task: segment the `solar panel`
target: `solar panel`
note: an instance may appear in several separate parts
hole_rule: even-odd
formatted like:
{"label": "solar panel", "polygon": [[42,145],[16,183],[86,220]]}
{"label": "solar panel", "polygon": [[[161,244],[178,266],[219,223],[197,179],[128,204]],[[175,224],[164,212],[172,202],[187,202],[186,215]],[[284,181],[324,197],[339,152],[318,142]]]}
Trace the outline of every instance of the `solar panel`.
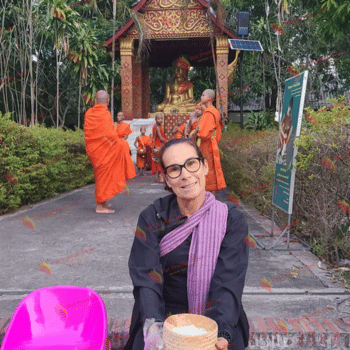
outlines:
{"label": "solar panel", "polygon": [[230,46],[231,49],[233,50],[237,50],[256,51],[264,51],[260,42],[260,41],[249,40],[235,39],[228,39]]}

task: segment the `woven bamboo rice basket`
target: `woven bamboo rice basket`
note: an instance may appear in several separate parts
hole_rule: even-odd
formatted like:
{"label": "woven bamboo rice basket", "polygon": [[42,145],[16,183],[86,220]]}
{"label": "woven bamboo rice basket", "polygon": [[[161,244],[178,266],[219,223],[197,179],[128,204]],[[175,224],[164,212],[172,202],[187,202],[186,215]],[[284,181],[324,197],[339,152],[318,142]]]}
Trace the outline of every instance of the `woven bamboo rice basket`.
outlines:
{"label": "woven bamboo rice basket", "polygon": [[[218,329],[217,323],[213,320],[205,316],[193,314],[179,314],[168,317],[164,322],[163,335],[163,339],[165,350],[213,350],[217,341]],[[175,327],[188,326],[193,325],[199,328],[206,329],[207,333],[200,335],[183,335],[172,331]]]}

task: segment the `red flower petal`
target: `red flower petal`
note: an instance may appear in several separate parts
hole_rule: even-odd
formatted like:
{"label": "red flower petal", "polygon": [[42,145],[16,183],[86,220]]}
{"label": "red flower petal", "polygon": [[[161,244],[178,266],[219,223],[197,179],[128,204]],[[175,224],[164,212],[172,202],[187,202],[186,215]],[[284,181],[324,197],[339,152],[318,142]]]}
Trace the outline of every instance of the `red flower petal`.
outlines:
{"label": "red flower petal", "polygon": [[260,284],[262,288],[266,289],[270,292],[272,292],[272,285],[265,277],[259,281]]}
{"label": "red flower petal", "polygon": [[39,265],[39,269],[43,272],[51,276],[52,274],[51,268],[44,262],[40,264]]}
{"label": "red flower petal", "polygon": [[350,205],[344,200],[340,201],[337,204],[340,210],[350,215]]}
{"label": "red flower petal", "polygon": [[276,326],[277,330],[280,332],[286,334],[284,335],[288,335],[288,326],[285,324],[280,320],[279,320],[277,325]]}
{"label": "red flower petal", "polygon": [[144,242],[146,239],[146,234],[139,226],[135,229],[137,230],[132,230],[134,231],[134,235],[138,238],[142,239]]}
{"label": "red flower petal", "polygon": [[160,284],[162,284],[162,279],[159,273],[157,273],[154,269],[150,272],[149,273],[149,277],[154,281]]}
{"label": "red flower petal", "polygon": [[329,169],[333,171],[335,170],[335,167],[333,162],[327,157],[326,157],[322,159],[322,162],[323,166],[324,166]]}
{"label": "red flower petal", "polygon": [[30,228],[34,231],[35,227],[35,223],[28,217],[28,214],[26,217],[22,219],[22,222],[24,226]]}
{"label": "red flower petal", "polygon": [[17,185],[17,181],[13,175],[9,173],[6,173],[5,176],[8,181],[14,183],[16,185]]}
{"label": "red flower petal", "polygon": [[253,248],[254,249],[256,249],[257,245],[256,241],[249,235],[249,234],[243,238],[244,241],[246,245],[247,245]]}

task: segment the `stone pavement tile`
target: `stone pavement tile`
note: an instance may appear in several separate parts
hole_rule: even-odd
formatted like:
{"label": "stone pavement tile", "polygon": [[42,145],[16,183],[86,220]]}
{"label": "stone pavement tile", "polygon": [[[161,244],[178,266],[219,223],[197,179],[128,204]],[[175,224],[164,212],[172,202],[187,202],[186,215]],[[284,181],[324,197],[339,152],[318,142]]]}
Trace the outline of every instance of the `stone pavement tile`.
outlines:
{"label": "stone pavement tile", "polygon": [[[131,313],[134,303],[131,280],[128,273],[128,260],[139,213],[157,198],[168,195],[163,184],[157,184],[154,175],[130,181],[128,194],[120,194],[110,201],[117,213],[111,215],[99,215],[94,212],[94,184],[58,196],[52,199],[23,208],[15,213],[0,218],[0,238],[3,243],[0,247],[0,279],[2,283],[0,293],[0,318],[11,314],[22,299],[33,290],[50,285],[84,285],[101,293],[111,291],[104,300],[107,310],[109,330],[109,338],[116,349],[123,346],[128,337]],[[266,250],[250,247],[249,264],[243,296],[243,302],[251,327],[250,350],[267,349],[265,350],[308,348],[315,342],[314,350],[325,349],[346,349],[350,324],[349,314],[337,311],[337,305],[348,296],[341,285],[334,287],[330,280],[322,279],[328,272],[320,269],[317,265],[318,259],[298,243],[294,247],[302,247],[297,251],[289,251]],[[242,204],[237,208],[244,213],[251,233],[262,234],[271,228],[270,220],[261,216],[257,211]],[[224,190],[218,194],[218,198],[232,206],[232,200]],[[44,261],[51,267],[52,275],[48,274],[39,269],[39,264]],[[34,231],[23,224],[22,219],[27,216],[35,223]],[[54,220],[42,220],[55,217],[59,208],[72,211]],[[271,291],[262,288],[260,281],[264,278],[271,283]],[[9,321],[0,319],[0,340],[4,333],[4,327]],[[73,261],[89,254],[86,258],[76,263]],[[87,254],[81,253],[92,248],[95,248]],[[65,208],[74,202],[78,205]],[[301,315],[305,320],[298,321]],[[266,243],[269,239],[261,239]],[[58,264],[50,264],[59,260]],[[314,319],[307,315],[315,315]],[[316,315],[324,318],[316,319]],[[17,256],[22,259],[12,259]],[[79,253],[77,257],[71,257]]]}

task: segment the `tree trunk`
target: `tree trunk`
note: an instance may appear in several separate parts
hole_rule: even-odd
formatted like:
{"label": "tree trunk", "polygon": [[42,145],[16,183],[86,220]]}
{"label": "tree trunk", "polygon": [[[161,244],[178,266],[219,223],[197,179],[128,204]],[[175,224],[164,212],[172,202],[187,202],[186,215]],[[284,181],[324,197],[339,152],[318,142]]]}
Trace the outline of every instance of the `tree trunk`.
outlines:
{"label": "tree trunk", "polygon": [[59,58],[58,49],[56,46],[56,81],[57,79],[56,86],[56,113],[57,119],[56,117],[57,122],[56,127],[57,129],[59,126]]}
{"label": "tree trunk", "polygon": [[111,111],[112,121],[114,121],[114,84],[115,66],[115,42],[114,38],[116,29],[116,25],[115,21],[116,15],[116,0],[113,0],[113,33],[112,52],[112,77],[111,96]]}
{"label": "tree trunk", "polygon": [[78,107],[78,129],[80,129],[80,114],[81,98],[82,82],[82,76],[81,78],[82,72],[80,72],[79,86],[79,90]]}
{"label": "tree trunk", "polygon": [[35,124],[35,120],[34,101],[34,91],[33,70],[33,60],[32,56],[33,52],[32,47],[33,49],[33,33],[32,12],[32,8],[33,2],[34,1],[30,0],[29,9],[29,19],[28,17],[29,23],[29,44],[30,42],[29,49],[29,64],[30,84],[31,104],[31,124],[33,125]]}

